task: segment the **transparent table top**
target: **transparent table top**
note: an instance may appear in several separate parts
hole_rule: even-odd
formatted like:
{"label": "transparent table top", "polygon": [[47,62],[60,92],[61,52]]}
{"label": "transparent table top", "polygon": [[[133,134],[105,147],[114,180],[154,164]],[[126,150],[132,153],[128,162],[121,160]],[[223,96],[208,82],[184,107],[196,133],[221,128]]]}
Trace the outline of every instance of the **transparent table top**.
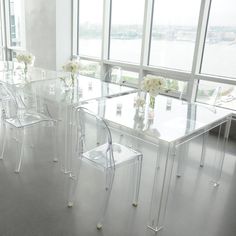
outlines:
{"label": "transparent table top", "polygon": [[64,81],[58,78],[32,82],[24,86],[24,91],[29,93],[33,93],[38,96],[53,102],[66,104],[67,105],[73,105],[90,100],[95,99],[99,99],[103,97],[109,97],[136,92],[137,90],[126,86],[122,86],[110,83],[104,82],[100,80],[80,75],[78,75],[75,83],[74,87],[68,87]]}
{"label": "transparent table top", "polygon": [[159,140],[170,142],[178,141],[184,137],[188,136],[195,133],[200,130],[205,129],[210,125],[222,121],[232,114],[229,110],[218,108],[208,107],[201,104],[193,103],[192,104],[173,98],[168,97],[166,96],[158,95],[155,100],[155,105],[154,109],[149,108],[148,102],[150,97],[147,94],[145,99],[146,105],[143,107],[135,105],[138,94],[134,93],[127,95],[91,102],[82,106],[101,116],[111,124],[117,124],[128,129],[133,130]]}
{"label": "transparent table top", "polygon": [[[14,65],[14,67],[9,67],[9,69],[4,70],[6,69],[1,70],[1,62],[0,65],[0,81],[13,85],[23,85],[26,83],[23,68],[21,64],[17,63],[18,66]],[[27,81],[28,82],[45,80],[46,79],[53,79],[61,77],[68,76],[66,73],[42,69],[43,68],[31,67],[29,66],[28,70]]]}
{"label": "transparent table top", "polygon": [[18,69],[21,65],[20,63],[11,61],[0,61],[0,71],[4,71]]}

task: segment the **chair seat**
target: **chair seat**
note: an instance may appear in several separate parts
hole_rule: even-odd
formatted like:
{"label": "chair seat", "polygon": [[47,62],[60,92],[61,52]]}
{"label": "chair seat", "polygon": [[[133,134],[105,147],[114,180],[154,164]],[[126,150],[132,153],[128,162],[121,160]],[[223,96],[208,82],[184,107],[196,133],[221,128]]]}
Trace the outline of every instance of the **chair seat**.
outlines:
{"label": "chair seat", "polygon": [[11,125],[15,126],[17,128],[29,126],[42,122],[49,121],[55,121],[50,117],[43,114],[30,112],[22,112],[22,113],[17,115],[17,117],[13,117],[5,119],[5,121]]}
{"label": "chair seat", "polygon": [[[114,159],[115,163],[115,166],[117,166],[125,162],[131,161],[136,158],[137,158],[142,155],[141,153],[125,146],[124,146],[120,144],[114,143],[112,144],[113,150]],[[106,166],[107,160],[106,162],[106,158],[107,144],[103,144],[105,145],[101,145],[91,150],[84,153],[83,154],[83,158],[85,158],[92,162],[96,165],[100,166],[104,168],[108,168],[112,166]]]}

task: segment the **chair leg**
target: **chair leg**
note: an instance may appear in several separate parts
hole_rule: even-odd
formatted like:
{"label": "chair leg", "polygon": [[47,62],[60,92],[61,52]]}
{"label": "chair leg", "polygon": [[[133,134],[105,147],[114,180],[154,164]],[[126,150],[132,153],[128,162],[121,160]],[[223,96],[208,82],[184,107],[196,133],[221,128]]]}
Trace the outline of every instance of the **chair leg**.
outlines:
{"label": "chair leg", "polygon": [[67,205],[70,209],[73,206],[75,198],[75,195],[78,183],[79,176],[82,163],[82,160],[81,159],[77,159],[77,167],[75,171],[75,175],[73,177],[73,173],[70,173],[69,178],[69,186],[68,201]]}
{"label": "chair leg", "polygon": [[157,155],[156,153],[157,163],[157,168],[160,168],[161,163],[162,159],[162,149],[160,148],[162,148],[160,144],[157,149]]}
{"label": "chair leg", "polygon": [[105,190],[106,190],[102,205],[101,210],[101,216],[99,222],[97,224],[97,228],[98,230],[102,229],[103,224],[107,209],[111,192],[113,184],[115,174],[115,170],[110,168],[109,168],[106,173],[106,186]]}
{"label": "chair leg", "polygon": [[184,159],[184,155],[186,155],[186,147],[187,149],[186,145],[188,144],[184,144],[180,146],[176,151],[175,155],[179,156],[178,157],[177,170],[177,174],[175,175],[179,178],[183,175],[183,171]]}
{"label": "chair leg", "polygon": [[52,137],[53,141],[52,139],[53,143],[53,162],[58,162],[58,153],[57,149],[58,151],[57,147],[58,143],[57,140],[58,126],[57,122],[55,122],[52,127],[53,134]]}
{"label": "chair leg", "polygon": [[28,135],[30,139],[29,142],[30,142],[29,145],[31,149],[34,149],[34,140],[33,129],[30,129],[29,132],[31,134]]}
{"label": "chair leg", "polygon": [[[2,150],[0,158],[0,160],[3,160],[4,156],[6,141],[6,124],[4,123],[2,125],[3,130],[2,131],[3,135],[2,133],[3,137],[3,141]],[[1,121],[3,122],[5,121]]]}
{"label": "chair leg", "polygon": [[136,164],[136,180],[134,192],[133,203],[131,204],[135,207],[139,206],[138,205],[139,192],[140,188],[141,177],[142,169],[142,160],[143,156],[142,155],[138,157],[138,160]]}
{"label": "chair leg", "polygon": [[[17,129],[18,139],[19,140],[21,140],[20,135],[22,136],[22,140],[21,145],[20,145],[18,140],[18,148],[19,152],[20,156],[19,154],[19,160],[16,166],[15,173],[19,173],[20,171],[21,166],[22,162],[22,156],[24,155],[24,151],[25,135],[25,130],[24,128],[21,130],[22,129],[18,130]],[[20,146],[21,146],[20,148],[19,146]]]}
{"label": "chair leg", "polygon": [[205,163],[206,148],[206,144],[209,133],[210,132],[207,132],[203,134],[202,143],[202,150],[201,154],[200,167],[203,167]]}

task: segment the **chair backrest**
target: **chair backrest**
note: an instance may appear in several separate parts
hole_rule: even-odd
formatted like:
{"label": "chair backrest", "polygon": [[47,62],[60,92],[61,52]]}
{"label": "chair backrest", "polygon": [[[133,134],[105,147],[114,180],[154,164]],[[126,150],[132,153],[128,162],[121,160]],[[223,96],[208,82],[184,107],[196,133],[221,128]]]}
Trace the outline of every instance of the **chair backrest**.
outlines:
{"label": "chair backrest", "polygon": [[12,117],[17,118],[19,114],[18,113],[21,109],[21,111],[26,109],[26,106],[20,95],[17,93],[13,87],[4,83],[0,83],[0,87],[2,103],[2,107],[5,118],[9,118]]}
{"label": "chair backrest", "polygon": [[61,72],[57,71],[43,69],[38,67],[30,67],[29,69],[29,73],[30,81],[37,81],[49,79],[55,79],[61,77],[62,77],[66,74],[65,72]]}
{"label": "chair backrest", "polygon": [[[107,150],[103,153],[106,158],[105,162],[107,167],[114,167],[115,165],[112,146],[112,138],[110,130],[104,119],[98,116],[87,109],[82,107],[78,107],[76,111],[75,119],[76,129],[76,148],[79,155],[86,152],[98,147],[99,146],[103,146],[103,150]],[[99,153],[94,153],[94,155],[99,155]]]}
{"label": "chair backrest", "polygon": [[115,83],[121,85],[125,83],[126,82],[123,77],[122,72],[122,68],[117,66],[113,66],[115,67],[111,67],[106,73],[104,77],[105,79],[105,81]]}
{"label": "chair backrest", "polygon": [[187,90],[187,83],[183,83],[181,87],[180,85],[179,92],[180,90],[179,98],[180,100],[184,100]]}
{"label": "chair backrest", "polygon": [[199,84],[198,89],[197,96],[198,100],[208,104],[214,107],[216,106],[221,96],[222,88],[219,86],[217,86],[213,88],[207,85],[203,84]]}
{"label": "chair backrest", "polygon": [[209,104],[213,106],[216,106],[219,99],[221,95],[222,88],[219,86],[217,86],[214,90],[210,98]]}

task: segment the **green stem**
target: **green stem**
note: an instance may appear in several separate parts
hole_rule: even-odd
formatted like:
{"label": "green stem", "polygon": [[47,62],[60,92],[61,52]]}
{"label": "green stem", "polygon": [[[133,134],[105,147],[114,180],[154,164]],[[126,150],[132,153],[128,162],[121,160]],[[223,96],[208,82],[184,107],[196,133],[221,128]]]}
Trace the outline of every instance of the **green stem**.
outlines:
{"label": "green stem", "polygon": [[24,71],[25,78],[25,82],[27,82],[27,79],[28,67],[27,63],[23,63],[25,64]]}
{"label": "green stem", "polygon": [[75,80],[74,82],[75,78],[73,73],[71,74],[71,78],[72,82],[71,80],[72,84],[72,87],[74,87],[74,84]]}
{"label": "green stem", "polygon": [[155,105],[155,97],[154,97],[150,95],[150,99],[149,106],[150,108],[154,109]]}

